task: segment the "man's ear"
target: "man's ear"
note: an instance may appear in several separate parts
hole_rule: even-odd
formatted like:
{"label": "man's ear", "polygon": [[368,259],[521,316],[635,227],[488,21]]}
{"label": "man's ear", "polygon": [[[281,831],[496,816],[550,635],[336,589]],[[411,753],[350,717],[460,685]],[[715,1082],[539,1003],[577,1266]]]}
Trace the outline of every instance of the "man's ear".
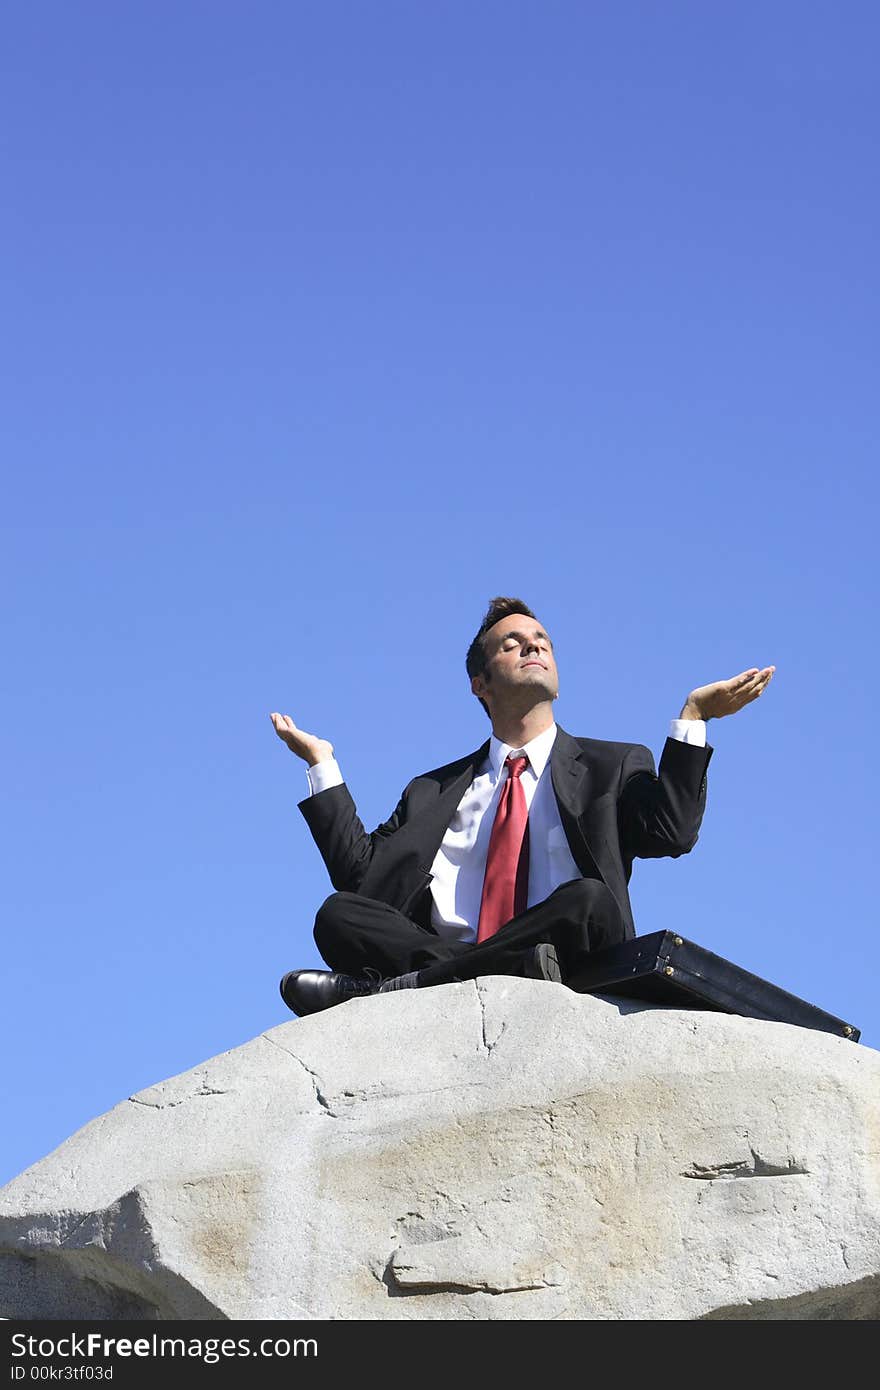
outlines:
{"label": "man's ear", "polygon": [[471,691],[478,699],[485,698],[486,688],[487,684],[483,675],[478,674],[471,678]]}

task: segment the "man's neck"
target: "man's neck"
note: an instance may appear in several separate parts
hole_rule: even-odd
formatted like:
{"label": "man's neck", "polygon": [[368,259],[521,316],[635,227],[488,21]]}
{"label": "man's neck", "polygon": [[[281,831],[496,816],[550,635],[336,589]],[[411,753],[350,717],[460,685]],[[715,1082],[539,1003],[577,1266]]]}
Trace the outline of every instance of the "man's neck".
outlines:
{"label": "man's neck", "polygon": [[524,713],[510,713],[503,716],[499,714],[493,719],[493,734],[504,744],[512,748],[521,748],[552,726],[554,722],[552,702],[538,704]]}

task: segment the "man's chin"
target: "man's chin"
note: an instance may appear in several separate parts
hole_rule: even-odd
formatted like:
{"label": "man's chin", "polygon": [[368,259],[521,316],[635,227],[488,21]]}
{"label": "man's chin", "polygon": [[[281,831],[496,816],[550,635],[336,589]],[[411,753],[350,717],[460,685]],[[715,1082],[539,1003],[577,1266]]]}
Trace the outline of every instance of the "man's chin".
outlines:
{"label": "man's chin", "polygon": [[516,681],[513,688],[531,704],[553,700],[557,693],[554,686],[547,678],[547,672],[535,668],[534,672],[527,670],[521,674],[527,678]]}

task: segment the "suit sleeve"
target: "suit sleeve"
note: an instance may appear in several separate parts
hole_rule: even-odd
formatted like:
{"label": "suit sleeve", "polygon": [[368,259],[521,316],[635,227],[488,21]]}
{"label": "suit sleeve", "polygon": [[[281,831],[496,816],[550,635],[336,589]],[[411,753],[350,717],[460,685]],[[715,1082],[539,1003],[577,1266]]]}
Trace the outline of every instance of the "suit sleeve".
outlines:
{"label": "suit sleeve", "polygon": [[370,833],[365,830],[347,786],[343,783],[315,794],[300,802],[299,806],[326,865],[333,887],[338,891],[357,892],[375,852],[401,825],[405,817],[405,792],[391,816]]}
{"label": "suit sleeve", "polygon": [[647,748],[639,745],[633,746],[625,758],[621,770],[618,817],[622,849],[628,858],[678,857],[692,849],[697,840],[706,800],[706,772],[713,750],[710,746],[701,748],[668,737],[661,758],[659,772],[655,773],[653,756]]}

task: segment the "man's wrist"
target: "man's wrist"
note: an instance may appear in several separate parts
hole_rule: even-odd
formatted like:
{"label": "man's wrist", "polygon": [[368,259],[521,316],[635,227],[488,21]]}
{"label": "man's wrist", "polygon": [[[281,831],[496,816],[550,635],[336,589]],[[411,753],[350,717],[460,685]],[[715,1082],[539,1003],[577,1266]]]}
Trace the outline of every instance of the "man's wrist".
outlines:
{"label": "man's wrist", "polygon": [[339,766],[334,756],[326,756],[317,763],[307,767],[307,776],[310,790],[310,794],[314,795],[322,791],[341,784],[344,780]]}
{"label": "man's wrist", "polygon": [[709,718],[701,710],[688,699],[683,707],[678,718],[686,720],[701,720],[705,721]]}
{"label": "man's wrist", "polygon": [[334,746],[327,740],[317,740],[302,754],[309,767],[314,767],[321,763],[334,760]]}

